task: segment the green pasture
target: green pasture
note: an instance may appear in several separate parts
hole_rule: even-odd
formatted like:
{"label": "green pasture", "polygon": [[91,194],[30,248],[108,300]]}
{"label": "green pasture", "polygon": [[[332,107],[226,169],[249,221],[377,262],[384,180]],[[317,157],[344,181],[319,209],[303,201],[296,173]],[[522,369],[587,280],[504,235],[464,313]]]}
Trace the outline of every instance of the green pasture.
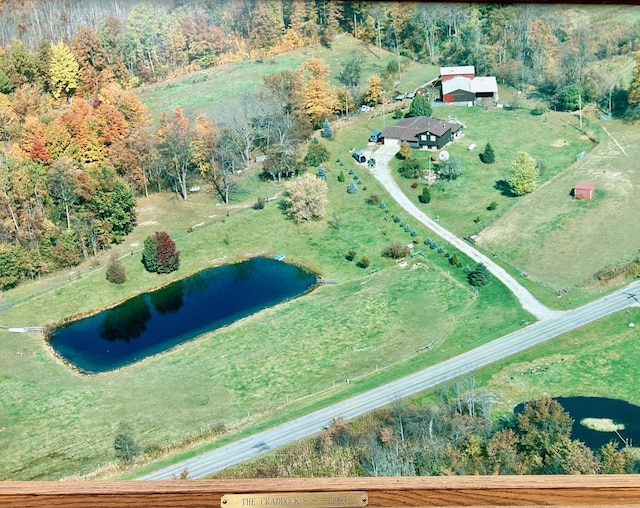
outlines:
{"label": "green pasture", "polygon": [[[452,356],[519,327],[521,321],[531,319],[497,280],[474,297],[460,268],[452,267],[443,255],[431,250],[410,260],[404,269],[380,254],[390,241],[411,242],[412,236],[389,218],[401,211],[390,201],[387,210],[366,203],[371,194],[383,192],[366,168],[355,164],[348,150],[362,142],[379,119],[361,118],[336,131],[336,140],[326,142],[333,156],[327,164],[330,207],[326,219],[298,226],[283,216],[279,204],[282,188],[246,173],[232,204],[224,207],[208,189],[183,202],[167,194],[139,200],[138,228],[116,249],[122,256],[128,279],[122,286],[111,285],[104,279],[105,254],[98,265],[87,266],[9,291],[4,298],[18,303],[0,314],[1,326],[38,326],[97,311],[134,295],[207,267],[248,257],[286,252],[286,261],[301,264],[328,278],[338,279],[338,285],[325,285],[304,296],[256,314],[237,323],[120,370],[91,376],[78,374],[63,364],[39,335],[17,334],[0,331],[0,406],[0,443],[3,447],[0,479],[51,479],[96,473],[106,477],[113,477],[113,442],[119,423],[129,423],[137,440],[156,458],[166,449],[175,451],[212,434],[221,424],[227,429],[224,439],[278,422]],[[181,253],[181,271],[164,277],[145,273],[139,259],[143,238],[157,230],[169,231]],[[351,170],[359,177],[358,192],[352,196],[345,191],[349,181],[337,182],[338,169]],[[364,269],[344,258],[350,248],[371,259],[371,267]],[[270,197],[264,211],[252,208],[258,197]],[[417,354],[417,349],[433,341],[430,351]],[[423,239],[429,232],[413,224]]]}
{"label": "green pasture", "polygon": [[[512,208],[479,235],[478,243],[483,247],[497,252],[501,261],[526,274],[528,279],[544,290],[535,293],[549,305],[562,306],[566,301],[580,301],[597,295],[601,290],[593,279],[594,273],[608,265],[618,266],[637,257],[640,223],[634,219],[640,211],[640,204],[634,195],[640,181],[634,162],[640,155],[640,148],[637,144],[638,126],[618,121],[601,122],[599,137],[600,142],[585,158],[570,165],[562,172],[542,185],[531,195],[518,199]],[[596,187],[595,198],[590,201],[575,200],[569,194],[574,185],[581,180],[593,181]]]}
{"label": "green pasture", "polygon": [[[139,98],[151,111],[153,117],[157,120],[163,111],[171,111],[178,105],[188,117],[194,118],[202,113],[216,121],[227,119],[230,113],[230,104],[258,91],[263,83],[262,76],[288,70],[292,71],[311,58],[319,58],[325,61],[331,68],[330,79],[335,86],[343,86],[338,80],[338,76],[344,64],[353,58],[357,58],[361,64],[361,87],[364,91],[367,78],[374,74],[383,75],[389,63],[397,61],[395,55],[384,50],[380,54],[376,48],[368,45],[348,35],[334,39],[331,50],[319,44],[297,49],[281,55],[220,66],[179,77],[146,87],[138,92]],[[439,69],[435,66],[423,64],[401,59],[401,74],[395,81],[387,83],[388,96],[393,97],[398,92],[407,93],[438,75]]]}

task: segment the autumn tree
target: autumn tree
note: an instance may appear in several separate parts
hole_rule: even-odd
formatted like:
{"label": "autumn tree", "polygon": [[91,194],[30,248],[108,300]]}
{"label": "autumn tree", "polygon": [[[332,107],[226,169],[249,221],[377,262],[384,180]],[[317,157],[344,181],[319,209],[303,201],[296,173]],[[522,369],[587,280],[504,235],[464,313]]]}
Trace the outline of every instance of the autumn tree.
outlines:
{"label": "autumn tree", "polygon": [[109,71],[110,64],[109,59],[103,43],[98,34],[93,28],[86,25],[81,25],[70,44],[70,48],[78,64],[79,70],[79,74],[80,88],[89,95],[95,94],[103,83],[113,78],[113,73]]}
{"label": "autumn tree", "polygon": [[406,159],[410,158],[411,154],[411,148],[408,142],[404,140],[401,143],[400,148],[398,152],[398,157],[402,159]]}
{"label": "autumn tree", "polygon": [[383,92],[383,87],[381,78],[377,75],[371,75],[367,80],[367,85],[366,89],[364,93],[363,100],[365,104],[372,105],[379,103],[382,98]]}
{"label": "autumn tree", "polygon": [[79,171],[77,163],[73,160],[67,157],[62,157],[54,162],[49,169],[47,183],[49,193],[57,203],[62,206],[66,220],[66,226],[69,231],[71,228],[71,213],[73,205],[77,202],[78,196],[76,192],[77,188],[76,176]]}
{"label": "autumn tree", "polygon": [[327,79],[329,74],[329,66],[325,64],[321,59],[313,58],[303,64],[297,71],[303,76],[303,84],[300,93],[302,106],[305,112],[309,117],[314,127],[319,127],[324,119],[332,115],[337,108],[336,92],[334,88]]}
{"label": "autumn tree", "polygon": [[634,106],[640,103],[640,55],[636,54],[634,68],[633,68],[631,81],[629,87],[628,104]]}
{"label": "autumn tree", "polygon": [[79,73],[79,66],[77,61],[70,49],[64,42],[61,41],[51,45],[51,55],[49,73],[49,87],[54,98],[58,99],[62,97],[68,98],[73,95],[78,85]]}
{"label": "autumn tree", "polygon": [[520,152],[512,165],[513,176],[509,182],[510,188],[514,195],[519,196],[530,193],[535,189],[539,175],[539,171],[534,158],[526,152]]}
{"label": "autumn tree", "polygon": [[148,272],[162,274],[174,272],[179,268],[179,253],[175,247],[175,243],[166,232],[158,232],[147,237],[144,242],[144,246],[142,254],[142,262]]}
{"label": "autumn tree", "polygon": [[311,174],[306,174],[289,181],[285,185],[287,193],[286,202],[288,213],[296,223],[300,223],[311,220],[320,218],[324,216],[328,201],[327,196],[328,187],[326,181]]}
{"label": "autumn tree", "polygon": [[116,284],[123,284],[126,280],[126,271],[124,265],[115,252],[110,255],[107,263],[106,272],[106,279],[110,282]]}

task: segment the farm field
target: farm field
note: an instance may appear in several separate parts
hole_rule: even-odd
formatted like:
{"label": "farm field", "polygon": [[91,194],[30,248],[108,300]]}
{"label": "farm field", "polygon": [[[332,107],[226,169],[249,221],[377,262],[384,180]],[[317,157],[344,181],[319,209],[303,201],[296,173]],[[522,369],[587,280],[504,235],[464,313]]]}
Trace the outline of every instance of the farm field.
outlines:
{"label": "farm field", "polygon": [[[182,345],[169,352],[113,372],[85,377],[72,371],[53,355],[41,336],[0,332],[0,368],[4,390],[0,395],[3,456],[1,479],[53,479],[102,471],[102,477],[113,477],[113,441],[119,425],[125,422],[152,458],[171,446],[175,448],[212,436],[222,424],[229,436],[268,421],[281,421],[314,405],[326,404],[451,356],[517,328],[522,320],[530,319],[501,284],[494,282],[474,300],[461,269],[452,269],[443,255],[434,253],[411,263],[415,268],[400,268],[380,254],[390,240],[410,241],[410,235],[386,217],[383,209],[366,204],[367,195],[381,190],[366,170],[357,169],[361,181],[359,193],[350,195],[336,177],[340,157],[346,170],[357,165],[348,159],[349,136],[328,144],[335,157],[329,166],[329,219],[297,227],[283,216],[276,199],[271,199],[264,210],[252,209],[257,196],[277,196],[281,187],[249,178],[250,198],[239,192],[227,218],[225,206],[216,206],[214,196],[205,192],[184,203],[162,195],[140,200],[139,226],[119,249],[127,270],[127,282],[117,288],[105,281],[103,269],[83,266],[73,271],[84,275],[69,282],[67,273],[8,293],[7,298],[19,302],[0,316],[3,326],[41,325],[65,318],[72,308],[74,314],[87,314],[205,267],[253,255],[287,252],[287,261],[303,264],[326,277],[338,279],[340,284],[322,287],[305,296],[251,316],[234,325]],[[144,272],[137,250],[145,236],[161,229],[172,235],[181,253],[181,270],[170,276],[151,276]],[[371,257],[373,274],[344,259],[350,247]],[[435,346],[424,355],[415,352],[433,340]],[[389,202],[389,214],[400,212]]]}
{"label": "farm field", "polygon": [[[616,121],[601,123],[600,142],[587,156],[571,165],[564,171],[542,185],[534,193],[521,199],[508,212],[479,234],[478,245],[497,252],[501,260],[527,274],[529,279],[552,292],[562,295],[569,293],[597,294],[593,274],[608,266],[618,266],[637,258],[640,223],[631,219],[640,213],[638,201],[632,197],[640,184],[640,177],[633,162],[640,156],[640,149],[637,145],[639,127]],[[569,194],[576,183],[583,180],[594,181],[596,189],[595,198],[590,201],[575,200]]]}

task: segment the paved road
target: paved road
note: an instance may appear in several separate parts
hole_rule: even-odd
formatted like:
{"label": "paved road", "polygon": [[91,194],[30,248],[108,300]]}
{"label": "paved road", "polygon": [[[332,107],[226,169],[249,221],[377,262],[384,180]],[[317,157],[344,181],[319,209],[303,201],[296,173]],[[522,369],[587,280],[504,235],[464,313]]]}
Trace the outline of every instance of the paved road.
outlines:
{"label": "paved road", "polygon": [[481,262],[516,295],[523,307],[539,319],[536,323],[441,363],[307,415],[253,435],[220,448],[147,475],[140,479],[168,479],[174,475],[178,476],[186,467],[191,478],[201,478],[268,451],[310,436],[320,431],[334,418],[352,419],[397,400],[433,387],[563,334],[630,306],[640,306],[640,281],[635,282],[623,289],[577,309],[562,312],[549,309],[536,300],[532,295],[502,268],[468,244],[443,228],[420,210],[406,197],[392,177],[387,164],[399,149],[383,145],[375,152],[376,166],[372,173],[400,205],[408,212],[447,241],[476,261]]}
{"label": "paved road", "polygon": [[393,402],[437,385],[499,360],[628,307],[640,305],[640,280],[616,292],[577,309],[558,313],[527,327],[441,363],[323,409],[166,468],[145,476],[140,479],[169,479],[173,475],[179,475],[186,467],[191,478],[201,478],[245,460],[253,458],[262,453],[310,436],[322,430],[333,418],[340,417],[351,419]]}
{"label": "paved road", "polygon": [[474,260],[485,264],[492,274],[508,287],[521,303],[523,308],[541,320],[556,316],[560,311],[552,310],[543,305],[526,289],[502,268],[488,257],[478,251],[465,241],[444,228],[437,222],[429,217],[421,210],[406,196],[392,176],[388,163],[400,148],[393,145],[380,145],[375,152],[369,150],[365,151],[367,157],[374,156],[377,165],[372,171],[373,175],[378,179],[392,197],[409,213],[449,243]]}

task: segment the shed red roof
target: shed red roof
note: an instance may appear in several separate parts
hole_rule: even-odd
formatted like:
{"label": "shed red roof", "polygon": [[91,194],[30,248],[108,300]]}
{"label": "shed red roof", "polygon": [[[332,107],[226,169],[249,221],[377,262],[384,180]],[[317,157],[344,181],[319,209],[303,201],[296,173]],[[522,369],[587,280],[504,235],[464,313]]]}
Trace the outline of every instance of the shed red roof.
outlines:
{"label": "shed red roof", "polygon": [[580,181],[575,185],[575,189],[578,190],[589,190],[593,191],[595,189],[595,185],[594,182],[588,181]]}

